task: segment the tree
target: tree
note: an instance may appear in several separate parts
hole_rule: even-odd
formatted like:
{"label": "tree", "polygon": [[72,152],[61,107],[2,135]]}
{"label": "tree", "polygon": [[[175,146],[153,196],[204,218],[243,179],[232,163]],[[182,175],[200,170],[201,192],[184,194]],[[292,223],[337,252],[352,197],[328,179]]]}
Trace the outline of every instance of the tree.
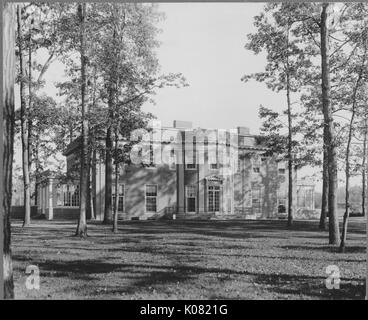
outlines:
{"label": "tree", "polygon": [[15,33],[15,25],[16,21],[15,12],[15,5],[11,3],[5,3],[3,10],[3,62],[3,109],[2,114],[3,128],[3,142],[2,169],[3,173],[2,180],[2,209],[3,215],[2,219],[3,245],[3,282],[4,298],[9,299],[14,298],[13,271],[12,269],[11,248],[11,237],[10,218],[12,191],[12,179],[14,128],[14,99],[15,67],[15,54],[14,49],[16,44]]}
{"label": "tree", "polygon": [[93,9],[98,12],[95,22],[98,27],[98,35],[91,64],[97,66],[99,77],[103,79],[103,85],[100,91],[101,99],[107,106],[106,118],[103,122],[106,128],[105,133],[105,196],[104,223],[109,224],[113,221],[112,206],[113,158],[113,125],[116,107],[121,101],[128,102],[140,99],[147,99],[154,94],[155,90],[167,86],[177,86],[184,83],[185,79],[179,74],[158,75],[159,67],[158,60],[154,51],[159,44],[156,39],[157,30],[156,23],[161,19],[161,15],[157,10],[157,6],[150,4],[95,4]]}
{"label": "tree", "polygon": [[115,136],[115,142],[114,151],[112,155],[114,160],[115,170],[114,190],[115,198],[113,205],[114,212],[113,227],[112,232],[118,232],[118,219],[119,197],[119,187],[118,183],[121,172],[120,167],[129,163],[129,153],[134,143],[129,141],[132,131],[138,129],[147,128],[148,121],[153,118],[152,114],[141,111],[141,107],[145,100],[146,99],[135,99],[131,101],[117,102],[114,114],[115,115],[113,124]]}
{"label": "tree", "polygon": [[249,42],[246,44],[246,48],[258,54],[263,50],[267,52],[267,64],[265,68],[265,72],[261,72],[245,76],[241,80],[246,81],[252,78],[261,82],[265,82],[269,88],[275,91],[285,90],[287,110],[286,109],[287,121],[287,145],[286,143],[287,154],[286,158],[288,163],[288,226],[292,226],[294,203],[293,205],[294,165],[294,156],[293,125],[292,121],[293,117],[291,97],[291,93],[299,91],[300,83],[300,79],[302,79],[302,70],[309,67],[311,63],[307,57],[305,49],[300,47],[300,41],[297,37],[293,36],[293,28],[295,23],[298,22],[295,18],[293,5],[285,3],[283,4],[269,4],[265,6],[265,12],[254,18],[257,29],[257,33],[248,35]]}
{"label": "tree", "polygon": [[28,141],[29,137],[28,132],[28,112],[29,110],[27,106],[25,89],[27,80],[26,81],[25,66],[25,59],[23,51],[25,47],[23,35],[22,16],[22,5],[17,5],[18,48],[19,63],[20,93],[21,117],[21,126],[22,148],[23,179],[24,183],[24,216],[23,227],[28,226],[30,223],[31,216],[30,187],[29,159],[29,145]]}
{"label": "tree", "polygon": [[367,145],[368,139],[367,141],[368,133],[368,122],[367,118],[368,116],[366,113],[364,123],[363,144],[362,165],[362,170],[361,168],[362,176],[362,213],[364,217],[366,214],[366,183],[367,177],[366,179],[367,173],[366,165],[367,159]]}
{"label": "tree", "polygon": [[[77,32],[81,29],[81,20],[72,13],[76,5],[63,5],[63,14],[59,21],[60,34],[57,40],[65,43],[65,53],[61,55],[62,60],[66,66],[68,81],[58,84],[60,95],[66,96],[65,105],[59,117],[66,120],[67,126],[58,125],[58,146],[65,145],[66,139],[70,142],[81,133],[82,152],[85,159],[84,163],[89,176],[89,166],[93,167],[98,152],[103,150],[106,170],[104,223],[111,223],[113,219],[112,214],[112,205],[113,145],[114,123],[116,116],[120,114],[116,107],[133,103],[140,105],[154,94],[156,90],[165,86],[181,86],[186,80],[179,74],[158,75],[158,60],[153,50],[159,45],[155,38],[157,31],[155,24],[160,16],[156,9],[156,5],[142,4],[114,4],[90,3],[84,18],[84,54],[81,53],[81,46],[75,45],[81,43],[81,34]],[[84,188],[81,180],[81,205],[86,198],[93,212],[93,188]],[[73,117],[79,108],[85,111],[78,124]],[[106,145],[101,148],[96,138],[105,136]],[[84,59],[77,60],[75,56],[84,56]],[[82,73],[91,76],[83,78]],[[80,88],[84,88],[84,98]],[[126,125],[122,119],[121,126]]]}
{"label": "tree", "polygon": [[89,178],[88,139],[88,130],[89,128],[87,115],[88,111],[87,92],[87,83],[86,66],[87,62],[86,49],[85,23],[87,4],[83,3],[78,5],[78,15],[80,23],[80,48],[81,70],[81,101],[82,131],[81,135],[82,139],[81,162],[80,171],[80,214],[76,234],[77,235],[82,237],[87,235],[86,211],[87,205],[87,194]]}
{"label": "tree", "polygon": [[343,220],[342,234],[339,248],[340,252],[344,252],[345,250],[348,220],[350,211],[350,192],[349,188],[350,184],[351,168],[350,157],[352,140],[357,124],[355,120],[359,112],[360,101],[362,101],[362,108],[366,109],[366,93],[362,87],[363,83],[368,79],[367,67],[368,68],[367,62],[368,58],[367,54],[368,44],[368,25],[366,24],[362,29],[357,28],[353,31],[353,35],[349,34],[352,41],[357,42],[356,48],[360,47],[361,50],[357,49],[355,52],[355,57],[350,57],[349,62],[345,62],[345,70],[346,74],[343,77],[346,82],[345,86],[341,88],[345,96],[340,100],[344,108],[351,105],[351,115],[348,128],[347,140],[345,154],[345,210]]}
{"label": "tree", "polygon": [[330,90],[329,43],[328,12],[329,3],[323,3],[322,7],[320,27],[321,37],[321,60],[322,84],[321,82],[322,90],[322,106],[324,118],[324,124],[326,128],[324,138],[324,142],[327,146],[328,164],[328,201],[329,223],[329,244],[338,244],[340,236],[339,233],[338,214],[337,209],[337,160],[335,134],[331,107],[330,104]]}
{"label": "tree", "polygon": [[[57,9],[57,6],[35,3],[24,4],[18,5],[17,20],[18,32],[17,39],[18,45],[19,73],[18,82],[20,83],[21,125],[22,154],[24,189],[24,221],[23,226],[29,225],[31,219],[30,215],[31,211],[31,182],[32,165],[35,159],[36,165],[36,171],[40,168],[37,166],[38,158],[37,149],[34,145],[39,143],[33,132],[34,129],[38,131],[34,126],[31,115],[37,92],[42,85],[43,77],[48,69],[55,56],[61,52],[63,46],[59,47],[55,46],[58,30],[58,19],[56,18],[61,11]],[[51,52],[48,58],[44,64],[39,64],[34,58],[34,53],[41,48],[46,49]],[[36,179],[36,187],[38,175],[37,172],[33,175]],[[36,81],[32,78],[38,73]],[[26,87],[28,87],[28,96],[26,93]],[[37,153],[33,154],[34,150]]]}

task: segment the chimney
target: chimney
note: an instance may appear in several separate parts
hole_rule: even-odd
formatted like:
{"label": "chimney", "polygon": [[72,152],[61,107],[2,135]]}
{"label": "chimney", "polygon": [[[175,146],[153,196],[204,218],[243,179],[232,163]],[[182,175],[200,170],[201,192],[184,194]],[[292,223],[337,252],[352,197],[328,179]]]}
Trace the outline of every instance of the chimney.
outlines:
{"label": "chimney", "polygon": [[187,128],[192,128],[192,122],[189,121],[175,120],[173,122],[173,127],[176,128],[186,129]]}

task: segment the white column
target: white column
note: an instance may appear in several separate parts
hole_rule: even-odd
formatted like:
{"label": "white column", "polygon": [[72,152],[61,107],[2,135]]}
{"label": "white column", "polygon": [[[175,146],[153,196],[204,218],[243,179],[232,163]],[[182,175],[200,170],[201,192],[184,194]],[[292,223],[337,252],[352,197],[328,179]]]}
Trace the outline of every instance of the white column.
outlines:
{"label": "white column", "polygon": [[44,184],[42,186],[42,193],[41,191],[42,197],[42,203],[41,208],[42,214],[45,214],[46,204],[46,188]]}
{"label": "white column", "polygon": [[47,184],[48,192],[48,220],[52,220],[53,218],[53,181],[50,177],[50,179],[48,179],[48,186]]}

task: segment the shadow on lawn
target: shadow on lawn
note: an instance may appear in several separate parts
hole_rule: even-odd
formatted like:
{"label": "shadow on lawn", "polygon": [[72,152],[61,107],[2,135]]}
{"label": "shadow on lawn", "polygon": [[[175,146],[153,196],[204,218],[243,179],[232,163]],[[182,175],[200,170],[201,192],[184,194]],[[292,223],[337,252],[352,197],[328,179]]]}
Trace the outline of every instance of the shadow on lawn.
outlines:
{"label": "shadow on lawn", "polygon": [[[262,274],[223,268],[206,267],[204,257],[210,255],[206,248],[223,250],[234,249],[252,249],[251,240],[240,243],[242,239],[274,238],[287,239],[295,237],[322,237],[325,233],[318,230],[317,223],[296,222],[292,230],[287,230],[284,221],[136,221],[120,223],[119,233],[114,235],[106,228],[96,224],[91,224],[90,237],[83,239],[72,237],[70,233],[75,230],[70,225],[60,225],[62,229],[53,228],[49,230],[49,225],[28,228],[24,231],[16,229],[21,237],[21,241],[15,241],[18,248],[40,248],[39,256],[35,259],[25,257],[24,253],[12,256],[15,261],[26,262],[38,265],[43,275],[52,278],[67,278],[85,281],[106,279],[106,294],[133,294],[139,292],[150,293],[150,288],[158,286],[165,291],[170,286],[190,280],[196,287],[201,275],[206,274],[216,283],[216,277],[234,277],[241,281],[250,281],[264,286],[265,290],[282,294],[304,295],[311,297],[331,299],[360,299],[364,297],[364,285],[360,284],[362,280],[358,278],[344,280],[339,291],[326,290],[323,277],[283,274]],[[164,255],[165,263],[159,258],[156,263],[144,261],[140,263],[125,263],[121,260],[125,252],[132,252]],[[61,260],[63,256],[42,255],[42,249],[51,249],[59,250],[87,250],[74,260]],[[332,253],[330,246],[317,246],[313,243],[309,245],[293,245],[275,246],[281,249],[305,251],[312,250]],[[347,253],[365,253],[365,248],[360,246],[347,246]],[[222,295],[221,284],[217,284],[220,292],[213,292],[213,299],[229,298]],[[257,254],[248,257],[287,259],[289,258],[273,256],[264,257]],[[110,247],[118,241],[124,243],[123,247]],[[97,253],[103,251],[110,255],[97,258]],[[118,285],[121,279],[129,280],[128,285]],[[167,240],[168,247],[161,247],[160,240],[164,245]],[[141,260],[141,255],[137,256],[126,255]],[[86,252],[91,252],[94,256],[85,256]],[[238,257],[248,255],[230,254]],[[65,239],[60,245],[56,242]],[[239,244],[232,240],[240,240]],[[130,243],[134,246],[125,246]],[[297,256],[290,259],[299,259]],[[308,260],[307,256],[301,258]]]}
{"label": "shadow on lawn", "polygon": [[[337,253],[339,252],[339,248],[336,246],[308,246],[292,245],[288,245],[286,246],[281,246],[279,247],[284,249],[291,250],[303,250],[308,251],[312,250],[317,251],[322,251],[326,252]],[[348,243],[345,250],[345,254],[346,254],[353,253],[366,253],[366,247],[362,246],[349,246],[349,244]],[[344,254],[340,254],[343,256]]]}
{"label": "shadow on lawn", "polygon": [[283,294],[304,295],[312,298],[325,299],[364,299],[365,293],[365,285],[363,280],[359,279],[352,279],[342,278],[341,280],[340,289],[327,289],[325,283],[325,278],[319,277],[314,277],[298,276],[283,274],[278,274],[276,275],[260,275],[256,276],[255,281],[259,284],[270,286],[269,290]]}
{"label": "shadow on lawn", "polygon": [[[83,260],[61,261],[57,260],[45,261],[32,260],[31,263],[39,266],[41,272],[41,276],[73,279],[86,281],[97,280],[101,277],[109,276],[110,273],[120,273],[117,279],[110,279],[106,278],[106,291],[102,294],[132,294],[141,293],[150,294],[153,287],[160,291],[164,288],[165,291],[170,285],[177,285],[181,282],[191,281],[195,283],[202,274],[211,274],[223,279],[230,279],[233,275],[240,281],[249,281],[249,276],[253,283],[265,286],[266,290],[282,294],[286,294],[303,295],[316,298],[335,299],[363,299],[365,290],[364,285],[360,284],[362,280],[358,278],[346,279],[342,278],[341,290],[327,290],[324,284],[324,277],[316,276],[304,276],[284,274],[262,274],[254,272],[240,271],[224,268],[209,268],[178,263],[173,265],[165,266],[156,264],[142,263],[138,264],[130,263],[110,263],[94,259]],[[119,278],[128,278],[133,281],[130,285],[118,287],[117,283]],[[230,297],[215,293],[210,297],[213,299],[227,299]],[[14,256],[14,259],[20,261],[28,261],[24,257]],[[78,284],[75,289],[79,288],[81,284]]]}

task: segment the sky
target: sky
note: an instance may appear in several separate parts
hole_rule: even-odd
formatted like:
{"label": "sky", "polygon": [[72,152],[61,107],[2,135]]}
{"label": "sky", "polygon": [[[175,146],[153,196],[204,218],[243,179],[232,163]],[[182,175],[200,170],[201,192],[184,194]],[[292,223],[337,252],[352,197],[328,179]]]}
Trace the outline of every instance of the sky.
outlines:
{"label": "sky", "polygon": [[[166,126],[171,126],[174,120],[185,120],[192,121],[194,127],[217,128],[227,129],[239,126],[245,126],[250,128],[252,133],[257,133],[260,125],[258,110],[260,104],[280,110],[284,109],[286,100],[284,94],[274,93],[263,84],[253,82],[245,83],[240,80],[243,75],[264,70],[265,55],[256,56],[244,48],[247,34],[255,31],[253,24],[253,17],[261,11],[263,4],[253,3],[160,3],[159,7],[160,11],[164,12],[166,17],[159,25],[161,32],[158,36],[161,46],[156,50],[161,66],[161,73],[182,73],[186,78],[189,86],[184,88],[164,88],[159,90],[154,98],[156,104],[146,103],[144,110],[151,112]],[[56,60],[50,67],[45,77],[46,85],[43,91],[56,98],[57,90],[54,84],[64,79],[64,65]],[[40,54],[40,61],[45,60],[48,56]]]}
{"label": "sky", "polygon": [[[286,101],[285,92],[276,93],[267,88],[264,84],[253,81],[247,83],[241,82],[241,77],[246,74],[263,71],[266,61],[265,54],[256,55],[244,48],[248,34],[257,31],[253,25],[253,17],[260,13],[264,4],[256,3],[161,3],[158,8],[164,12],[166,17],[158,26],[162,31],[157,38],[162,44],[157,50],[162,73],[182,73],[186,78],[189,86],[184,88],[164,88],[159,90],[154,98],[156,104],[146,103],[143,109],[152,113],[161,121],[163,126],[172,126],[173,120],[182,120],[191,121],[195,127],[230,129],[239,126],[249,127],[252,134],[258,134],[261,121],[258,117],[258,110],[260,105],[279,111],[286,109]],[[46,85],[43,91],[59,100],[56,96],[57,90],[54,84],[64,78],[64,66],[59,62],[54,62],[45,75]],[[313,174],[317,171],[309,168],[302,171],[301,175]],[[20,163],[19,152],[16,161]]]}
{"label": "sky", "polygon": [[157,53],[162,66],[162,72],[181,72],[186,77],[189,87],[177,89],[175,88],[163,89],[156,96],[156,105],[146,105],[145,110],[153,112],[164,125],[171,125],[174,119],[192,121],[194,127],[202,127],[227,129],[242,126],[250,127],[252,133],[257,133],[261,122],[258,117],[258,108],[260,104],[282,109],[286,103],[283,95],[276,94],[266,88],[265,85],[254,82],[246,84],[240,80],[243,75],[264,70],[265,56],[256,56],[244,48],[247,34],[255,31],[253,24],[253,17],[261,11],[263,5],[252,3],[168,3],[160,5],[161,10],[165,12],[166,18],[161,24],[162,32],[158,39],[163,43]]}

